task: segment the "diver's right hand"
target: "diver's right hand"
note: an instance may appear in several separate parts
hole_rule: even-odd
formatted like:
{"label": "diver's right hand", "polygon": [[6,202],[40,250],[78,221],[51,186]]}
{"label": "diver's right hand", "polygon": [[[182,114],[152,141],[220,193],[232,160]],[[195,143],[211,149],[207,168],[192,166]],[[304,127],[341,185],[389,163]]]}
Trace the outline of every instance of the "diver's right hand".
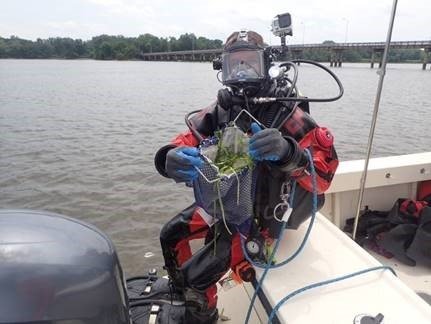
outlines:
{"label": "diver's right hand", "polygon": [[201,167],[203,164],[203,160],[199,156],[199,152],[197,148],[193,147],[186,147],[177,147],[169,151],[166,156],[166,164],[165,169],[168,176],[177,182],[190,182],[198,177],[198,172],[195,167]]}

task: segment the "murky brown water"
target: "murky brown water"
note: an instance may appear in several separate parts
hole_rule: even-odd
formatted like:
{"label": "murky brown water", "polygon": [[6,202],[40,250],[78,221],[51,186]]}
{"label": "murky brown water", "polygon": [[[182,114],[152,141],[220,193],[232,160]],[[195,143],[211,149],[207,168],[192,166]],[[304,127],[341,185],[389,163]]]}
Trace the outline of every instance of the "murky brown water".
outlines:
{"label": "murky brown water", "polygon": [[[162,265],[158,237],[161,225],[193,200],[191,191],[159,176],[153,167],[153,157],[157,148],[165,144],[178,132],[184,129],[183,117],[186,112],[205,106],[214,99],[220,86],[209,63],[72,61],[50,60],[0,60],[0,208],[25,208],[49,210],[86,220],[107,232],[113,239],[128,275],[136,274],[150,267]],[[431,71],[421,71],[419,65],[396,65],[390,67],[387,74],[375,139],[374,156],[430,151],[431,137],[428,133],[431,121]],[[312,114],[321,123],[335,132],[337,149],[341,160],[363,158],[365,150],[378,78],[375,71],[362,64],[346,64],[343,68],[335,70],[345,85],[345,96],[339,102],[312,105]],[[312,68],[301,67],[301,91],[308,96],[325,95],[336,90],[328,77]]]}

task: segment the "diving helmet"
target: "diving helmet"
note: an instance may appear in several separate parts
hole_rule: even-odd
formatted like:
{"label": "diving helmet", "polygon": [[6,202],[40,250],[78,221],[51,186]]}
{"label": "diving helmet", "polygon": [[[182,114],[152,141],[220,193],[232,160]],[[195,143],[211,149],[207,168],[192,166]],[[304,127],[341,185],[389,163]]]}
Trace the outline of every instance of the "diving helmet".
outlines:
{"label": "diving helmet", "polygon": [[242,31],[232,33],[227,39],[223,49],[222,58],[222,83],[225,85],[234,89],[248,89],[254,92],[258,91],[268,79],[269,59],[265,56],[264,44],[262,36],[255,32],[242,30]]}

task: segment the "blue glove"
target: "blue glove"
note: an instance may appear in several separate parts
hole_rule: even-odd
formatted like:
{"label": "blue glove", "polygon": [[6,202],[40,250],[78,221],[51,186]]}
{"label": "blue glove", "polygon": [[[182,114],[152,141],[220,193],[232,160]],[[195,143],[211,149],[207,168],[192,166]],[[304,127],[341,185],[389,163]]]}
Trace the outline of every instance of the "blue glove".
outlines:
{"label": "blue glove", "polygon": [[249,139],[249,153],[252,159],[259,161],[267,160],[272,161],[279,161],[284,159],[290,151],[290,143],[283,138],[280,131],[274,128],[269,128],[262,130],[257,123],[252,123],[251,128],[253,136]]}
{"label": "blue glove", "polygon": [[198,172],[195,167],[201,167],[203,164],[203,160],[199,156],[199,152],[197,148],[193,147],[177,147],[169,151],[166,156],[166,162],[165,169],[168,176],[177,182],[190,182],[198,177]]}

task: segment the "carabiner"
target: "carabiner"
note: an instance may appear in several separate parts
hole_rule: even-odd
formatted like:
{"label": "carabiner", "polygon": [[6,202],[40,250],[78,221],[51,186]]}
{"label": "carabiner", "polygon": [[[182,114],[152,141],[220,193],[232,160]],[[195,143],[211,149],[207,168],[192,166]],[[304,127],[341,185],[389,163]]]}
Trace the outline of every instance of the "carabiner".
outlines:
{"label": "carabiner", "polygon": [[[277,204],[274,209],[273,212],[273,216],[275,220],[279,222],[283,222],[284,216],[284,215],[289,208],[290,207],[288,203],[286,202],[280,202],[282,203]],[[277,217],[277,211],[281,208],[283,217],[281,219]]]}
{"label": "carabiner", "polygon": [[283,183],[281,186],[280,192],[280,196],[282,203],[289,205],[288,204],[288,200],[290,195],[291,187],[290,182],[283,182]]}
{"label": "carabiner", "polygon": [[[274,209],[273,215],[274,219],[278,221],[279,222],[285,222],[287,223],[293,211],[293,208],[287,203],[279,203]],[[277,217],[276,213],[279,208],[281,208],[285,209],[282,215],[282,217],[281,219]]]}

